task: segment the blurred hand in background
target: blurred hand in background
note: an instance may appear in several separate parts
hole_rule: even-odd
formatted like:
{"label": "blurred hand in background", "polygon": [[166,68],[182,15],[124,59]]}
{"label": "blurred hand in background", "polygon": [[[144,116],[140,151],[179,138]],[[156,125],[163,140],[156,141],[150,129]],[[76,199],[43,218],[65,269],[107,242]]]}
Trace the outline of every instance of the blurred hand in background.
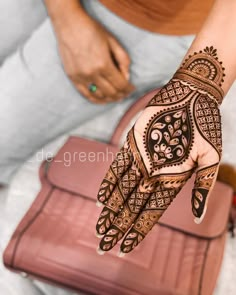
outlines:
{"label": "blurred hand in background", "polygon": [[[112,102],[123,99],[127,96],[134,90],[134,86],[129,81],[129,74],[130,58],[127,52],[111,34],[101,25],[87,14],[77,1],[61,1],[57,3],[52,3],[52,0],[46,0],[47,7],[52,20],[57,37],[58,45],[64,69],[76,88],[80,92],[93,103],[105,103]],[[94,91],[91,91],[90,86],[95,85]]]}

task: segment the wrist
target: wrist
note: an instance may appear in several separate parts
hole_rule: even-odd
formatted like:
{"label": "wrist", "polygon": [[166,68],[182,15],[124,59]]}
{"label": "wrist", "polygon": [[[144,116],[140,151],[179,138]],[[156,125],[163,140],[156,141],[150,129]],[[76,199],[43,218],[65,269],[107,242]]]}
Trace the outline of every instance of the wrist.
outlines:
{"label": "wrist", "polygon": [[198,52],[195,52],[187,57],[175,74],[173,78],[178,79],[189,85],[190,87],[194,88],[200,92],[206,94],[217,101],[218,104],[221,104],[224,96],[224,92],[222,88],[222,84],[224,81],[224,67],[222,66],[222,62],[218,60],[217,50],[212,47],[207,47],[202,50]]}
{"label": "wrist", "polygon": [[47,8],[48,14],[57,33],[69,26],[73,26],[74,22],[74,20],[79,21],[83,23],[89,20],[90,18],[82,6],[79,0],[44,0],[45,4]]}

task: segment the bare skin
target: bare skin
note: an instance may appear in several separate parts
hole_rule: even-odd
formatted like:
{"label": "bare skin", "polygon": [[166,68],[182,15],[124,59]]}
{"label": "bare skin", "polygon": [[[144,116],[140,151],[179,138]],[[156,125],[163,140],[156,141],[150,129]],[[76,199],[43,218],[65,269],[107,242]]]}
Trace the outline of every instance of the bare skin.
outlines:
{"label": "bare skin", "polygon": [[[81,93],[93,103],[102,104],[122,100],[134,90],[134,86],[129,81],[129,74],[130,58],[128,54],[115,38],[103,27],[86,13],[78,0],[44,0],[51,18],[57,38],[59,50],[65,72],[73,83],[77,90]],[[91,93],[88,88],[92,82],[98,87],[96,93]]]}

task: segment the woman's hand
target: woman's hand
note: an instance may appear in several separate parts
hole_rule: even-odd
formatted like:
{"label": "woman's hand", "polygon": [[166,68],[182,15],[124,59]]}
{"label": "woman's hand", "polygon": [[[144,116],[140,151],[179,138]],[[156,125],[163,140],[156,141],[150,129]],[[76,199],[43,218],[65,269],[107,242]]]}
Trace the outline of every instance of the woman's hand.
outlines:
{"label": "woman's hand", "polygon": [[103,235],[100,245],[100,250],[107,251],[112,249],[119,240],[124,237],[121,246],[121,252],[127,253],[134,249],[144,238],[156,223],[195,170],[196,179],[192,193],[192,209],[196,223],[200,223],[206,212],[208,197],[216,179],[222,148],[220,114],[218,106],[221,102],[223,95],[221,84],[223,80],[223,69],[216,55],[216,50],[211,47],[203,50],[189,57],[166,86],[162,88],[152,99],[129,133],[123,148],[111,166],[102,183],[98,195],[98,200],[105,205],[98,220],[96,228],[98,234]]}
{"label": "woman's hand", "polygon": [[[68,7],[64,7],[62,4],[66,0],[61,0],[54,4],[52,0],[47,0],[49,11],[53,11],[51,18],[56,32],[59,50],[62,61],[65,71],[77,89],[86,97],[91,101],[95,103],[105,103],[120,100],[129,95],[134,89],[133,85],[129,82],[129,71],[130,59],[128,54],[115,38],[104,28],[96,21],[91,18],[82,8],[78,3]],[[98,87],[95,92],[89,92],[89,85],[94,84]],[[65,5],[72,5],[72,2],[66,1]],[[62,5],[62,9],[58,6]]]}

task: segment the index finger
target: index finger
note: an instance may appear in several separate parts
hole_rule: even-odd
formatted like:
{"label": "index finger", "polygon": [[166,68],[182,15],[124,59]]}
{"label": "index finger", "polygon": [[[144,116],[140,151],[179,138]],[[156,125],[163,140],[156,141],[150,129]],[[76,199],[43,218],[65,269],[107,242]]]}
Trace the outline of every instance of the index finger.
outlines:
{"label": "index finger", "polygon": [[99,202],[105,204],[111,195],[118,181],[123,175],[128,170],[132,163],[132,155],[130,150],[129,149],[127,142],[126,142],[123,147],[120,151],[116,156],[104,178],[101,184],[99,189],[97,198]]}

